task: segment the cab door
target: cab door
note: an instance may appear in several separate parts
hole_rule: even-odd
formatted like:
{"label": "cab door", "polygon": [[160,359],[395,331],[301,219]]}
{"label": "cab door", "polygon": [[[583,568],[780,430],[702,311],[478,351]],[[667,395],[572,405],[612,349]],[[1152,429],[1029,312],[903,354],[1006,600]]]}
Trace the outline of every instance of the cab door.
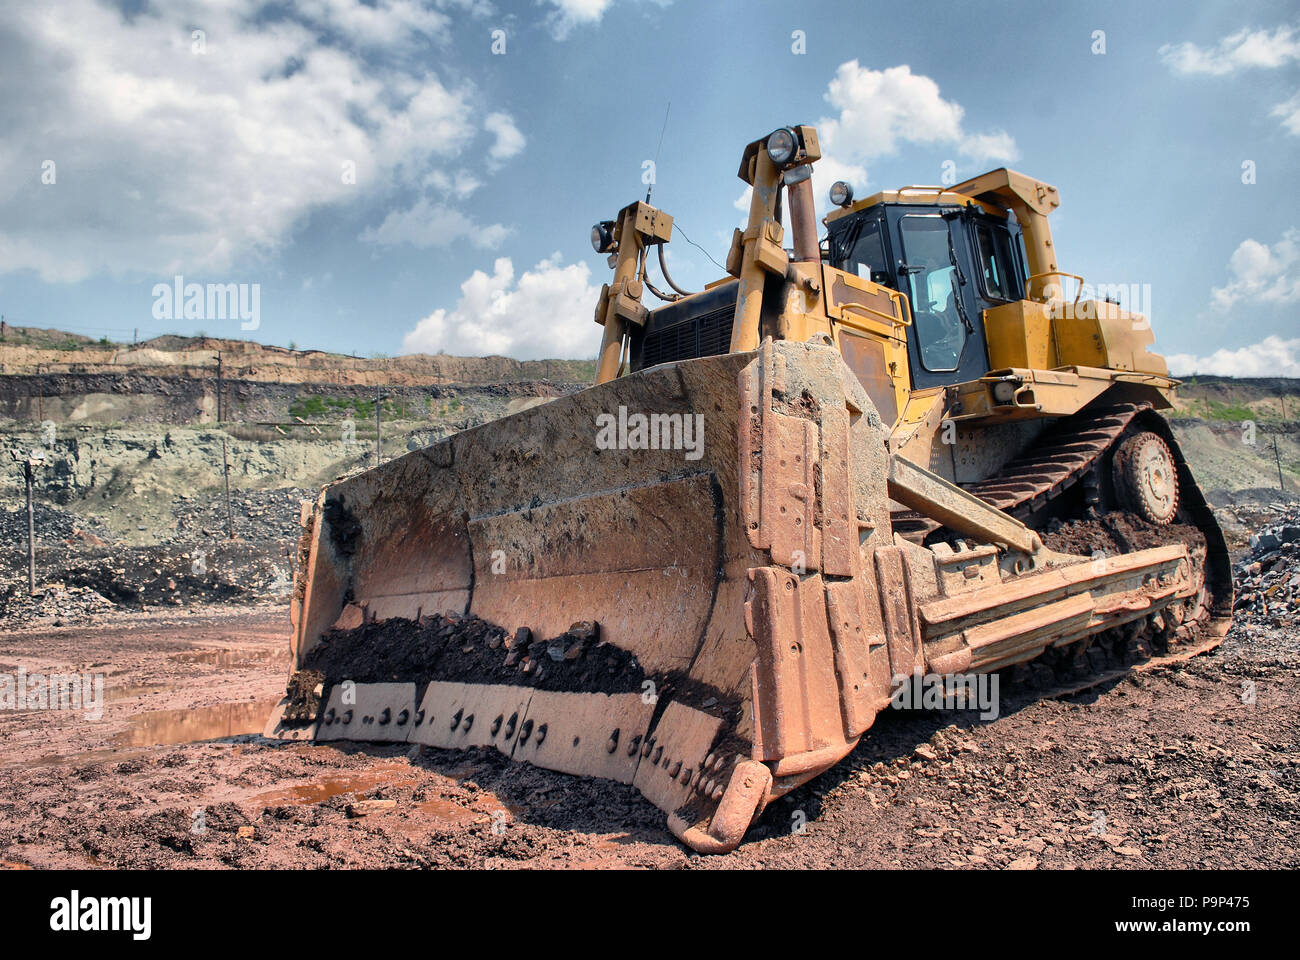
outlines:
{"label": "cab door", "polygon": [[898,239],[896,269],[899,289],[908,295],[913,317],[907,341],[913,389],[966,382],[983,376],[989,369],[981,312],[977,302],[967,229],[959,211],[944,212],[937,207],[914,207],[895,210],[892,234]]}

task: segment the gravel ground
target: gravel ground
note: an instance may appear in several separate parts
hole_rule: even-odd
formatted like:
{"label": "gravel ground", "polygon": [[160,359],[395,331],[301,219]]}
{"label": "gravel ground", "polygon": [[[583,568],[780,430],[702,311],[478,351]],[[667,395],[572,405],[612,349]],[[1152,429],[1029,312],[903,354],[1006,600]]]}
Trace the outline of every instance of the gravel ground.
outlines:
{"label": "gravel ground", "polygon": [[7,635],[0,671],[90,671],[106,674],[106,704],[99,722],[65,711],[0,712],[0,859],[14,865],[128,867],[646,867],[650,868],[883,867],[1071,868],[1076,867],[1295,867],[1300,864],[1300,719],[1293,707],[1300,690],[1300,652],[1292,629],[1245,623],[1215,652],[1178,665],[1136,673],[1077,695],[1039,701],[1031,690],[1005,691],[1001,716],[985,722],[970,714],[886,712],[857,751],[819,779],[772,805],[738,851],[723,857],[697,857],[670,838],[662,814],[628,787],[511,764],[494,753],[411,750],[405,746],[319,745],[268,741],[255,734],[285,684],[287,625],[280,611],[209,608],[192,614],[113,614],[76,627],[20,629]]}

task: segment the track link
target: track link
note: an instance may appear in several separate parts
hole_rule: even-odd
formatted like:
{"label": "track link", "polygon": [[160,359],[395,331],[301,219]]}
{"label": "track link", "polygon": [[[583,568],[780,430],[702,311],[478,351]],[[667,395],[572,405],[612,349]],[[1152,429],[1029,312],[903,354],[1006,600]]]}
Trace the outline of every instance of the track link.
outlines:
{"label": "track link", "polygon": [[1086,479],[1098,461],[1119,438],[1138,414],[1151,408],[1149,403],[1116,405],[1104,408],[1085,410],[1059,421],[1047,429],[1029,451],[1009,462],[993,477],[964,487],[971,493],[1022,521],[1026,520],[1077,483]]}

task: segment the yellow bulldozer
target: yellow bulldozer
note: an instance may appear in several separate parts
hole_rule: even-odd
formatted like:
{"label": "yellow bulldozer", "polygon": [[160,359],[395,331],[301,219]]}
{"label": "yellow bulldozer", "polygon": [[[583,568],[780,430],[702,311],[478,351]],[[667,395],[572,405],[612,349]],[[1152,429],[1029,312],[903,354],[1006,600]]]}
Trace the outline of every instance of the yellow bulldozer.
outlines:
{"label": "yellow bulldozer", "polygon": [[[305,508],[293,606],[293,664],[286,696],[267,726],[270,737],[407,743],[443,749],[492,748],[519,762],[631,784],[667,815],[671,832],[697,852],[731,851],[767,805],[849,755],[904,683],[920,675],[950,682],[995,671],[1012,683],[1111,675],[1157,658],[1184,657],[1215,647],[1231,622],[1232,586],[1225,541],[1162,415],[1176,390],[1145,319],[1113,302],[1066,298],[1047,219],[1060,200],[1054,187],[1004,168],[949,187],[908,187],[855,201],[848,184],[835,183],[820,238],[810,176],[820,152],[814,127],[784,126],[745,147],[738,176],[753,188],[746,227],[735,231],[722,278],[693,294],[676,287],[664,257],[674,221],[644,200],[593,227],[592,243],[614,269],[594,315],[603,332],[594,386],[470,430],[328,486]],[[650,280],[653,247],[667,291]]]}

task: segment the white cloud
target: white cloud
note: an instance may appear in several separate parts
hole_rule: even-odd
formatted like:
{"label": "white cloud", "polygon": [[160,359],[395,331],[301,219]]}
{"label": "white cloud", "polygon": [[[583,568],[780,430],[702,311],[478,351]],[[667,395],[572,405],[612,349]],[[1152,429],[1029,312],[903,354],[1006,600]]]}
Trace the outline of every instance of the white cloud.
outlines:
{"label": "white cloud", "polygon": [[1189,75],[1193,74],[1226,75],[1241,69],[1255,68],[1270,69],[1285,65],[1290,60],[1300,59],[1300,40],[1290,26],[1280,26],[1272,31],[1243,29],[1225,38],[1212,47],[1202,47],[1190,42],[1162,45],[1158,51],[1160,58],[1176,74]]}
{"label": "white cloud", "polygon": [[1288,100],[1275,106],[1271,112],[1271,116],[1281,117],[1283,125],[1291,135],[1300,136],[1300,92],[1298,92]]}
{"label": "white cloud", "polygon": [[972,161],[975,165],[983,167],[1011,162],[1019,156],[1014,140],[1009,134],[1003,131],[998,131],[993,133],[975,134],[964,136],[958,146],[959,152]]}
{"label": "white cloud", "polygon": [[1244,240],[1229,258],[1228,267],[1231,277],[1226,285],[1211,289],[1212,307],[1225,313],[1243,302],[1277,305],[1291,304],[1300,300],[1300,229],[1293,228],[1286,231],[1278,242],[1271,246],[1252,239]]}
{"label": "white cloud", "polygon": [[1286,339],[1276,336],[1270,336],[1258,343],[1233,350],[1221,349],[1206,357],[1184,354],[1171,355],[1167,359],[1171,373],[1175,376],[1211,375],[1241,377],[1300,377],[1300,338]]}
{"label": "white cloud", "polygon": [[[408,0],[310,0],[292,8],[266,0],[168,0],[124,18],[113,6],[94,0],[63,0],[56,11],[41,4],[0,4],[0,130],[0,170],[0,272],[32,269],[48,282],[70,282],[101,273],[142,277],[231,271],[277,250],[312,210],[419,189],[429,175],[476,148],[465,134],[484,107],[472,87],[450,85],[425,68],[404,69],[402,50],[446,39],[448,0],[431,4]],[[442,204],[468,196],[470,180],[462,178]],[[42,163],[54,162],[55,184],[42,184]],[[503,227],[472,228],[476,236],[491,236]],[[195,29],[202,29],[203,52],[195,52]],[[354,183],[348,183],[347,163],[355,166]]]}
{"label": "white cloud", "polygon": [[943,99],[937,83],[927,76],[912,73],[907,64],[876,71],[861,66],[856,59],[840,65],[824,97],[839,113],[838,117],[820,120],[819,133],[825,152],[840,154],[848,164],[896,153],[900,143],[954,146],[960,153],[985,159],[1014,160],[1017,155],[1014,140],[1003,131],[971,135],[963,129],[964,109],[956,102]]}
{"label": "white cloud", "polygon": [[840,112],[838,118],[822,120],[818,131],[827,148],[858,158],[869,158],[896,153],[899,140],[919,143],[956,142],[961,136],[962,107],[940,97],[938,85],[929,77],[913,74],[907,64],[878,71],[863,67],[855,60],[841,64],[823,97]]}
{"label": "white cloud", "polygon": [[524,149],[526,142],[524,135],[517,129],[512,118],[507,114],[498,112],[489,114],[484,121],[484,128],[495,137],[495,141],[489,151],[490,158],[497,161],[503,161],[517,155]]}
{"label": "white cloud", "polygon": [[458,355],[502,355],[520,359],[591,357],[598,349],[599,329],[592,319],[600,287],[590,284],[590,271],[586,263],[564,265],[558,252],[516,278],[511,258],[497,258],[491,275],[477,269],[461,286],[461,296],[454,309],[437,308],[403,338],[403,352],[436,353],[440,351]]}
{"label": "white cloud", "polygon": [[495,249],[512,231],[501,224],[481,225],[458,209],[422,197],[407,209],[390,211],[378,227],[367,228],[360,236],[361,241],[382,246],[412,245],[419,248],[444,247],[464,238],[480,249]]}
{"label": "white cloud", "polygon": [[556,40],[564,40],[575,27],[595,24],[599,22],[613,0],[538,0],[539,5],[554,7],[545,19]]}
{"label": "white cloud", "polygon": [[963,125],[964,109],[954,101],[943,99],[938,84],[928,76],[913,73],[907,64],[874,71],[853,60],[839,66],[823,98],[839,111],[837,116],[818,121],[819,137],[824,156],[814,167],[814,188],[819,206],[824,203],[827,189],[836,180],[846,180],[862,195],[868,183],[866,161],[897,153],[901,145],[910,144],[952,148],[956,153],[980,168],[1016,160],[1019,154],[1013,137],[1002,130],[971,134]]}
{"label": "white cloud", "polygon": [[442,170],[432,170],[425,176],[423,183],[426,187],[460,199],[464,199],[471,195],[482,185],[482,181],[468,171],[460,170],[453,173]]}
{"label": "white cloud", "polygon": [[304,20],[316,26],[337,31],[360,45],[371,47],[388,47],[409,42],[416,33],[434,38],[448,26],[448,18],[436,10],[424,7],[413,0],[378,0],[371,6],[349,0],[296,0],[295,7]]}

